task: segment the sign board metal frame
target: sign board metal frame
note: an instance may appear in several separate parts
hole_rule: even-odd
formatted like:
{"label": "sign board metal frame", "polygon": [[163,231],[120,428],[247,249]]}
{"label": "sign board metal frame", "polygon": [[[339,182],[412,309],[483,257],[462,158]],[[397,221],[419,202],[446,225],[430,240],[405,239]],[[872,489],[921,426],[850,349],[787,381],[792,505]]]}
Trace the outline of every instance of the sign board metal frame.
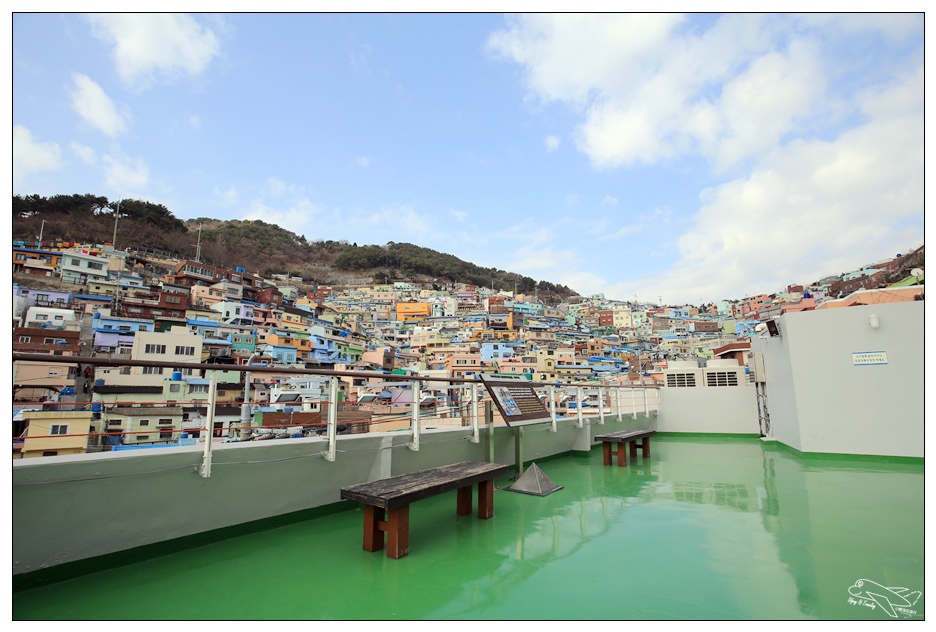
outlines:
{"label": "sign board metal frame", "polygon": [[489,376],[485,374],[480,374],[481,380],[505,422],[509,427],[514,427],[551,421],[551,415],[527,379],[521,376]]}

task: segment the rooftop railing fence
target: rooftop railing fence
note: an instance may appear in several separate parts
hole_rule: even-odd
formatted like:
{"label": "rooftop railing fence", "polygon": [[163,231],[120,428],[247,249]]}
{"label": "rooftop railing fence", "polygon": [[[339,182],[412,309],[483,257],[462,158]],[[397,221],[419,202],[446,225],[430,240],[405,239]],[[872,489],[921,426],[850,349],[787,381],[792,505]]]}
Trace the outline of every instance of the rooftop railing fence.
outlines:
{"label": "rooftop railing fence", "polygon": [[[174,447],[195,444],[204,446],[203,476],[210,476],[212,443],[223,442],[265,441],[324,436],[327,448],[323,455],[328,461],[336,461],[341,436],[377,432],[408,433],[412,450],[418,451],[423,430],[460,427],[471,430],[468,439],[477,444],[483,424],[505,424],[480,380],[416,375],[398,375],[375,371],[345,371],[262,365],[240,365],[138,361],[125,358],[62,356],[13,353],[14,367],[18,361],[78,364],[96,367],[152,367],[207,376],[210,385],[198,399],[156,400],[151,395],[139,400],[120,399],[107,394],[60,398],[56,401],[14,401],[14,410],[73,411],[92,411],[92,424],[88,433],[39,435],[24,428],[14,443],[30,439],[57,441],[83,436],[87,438],[86,453],[119,450]],[[524,382],[533,388],[544,406],[543,426],[555,433],[558,420],[573,420],[576,428],[629,418],[648,417],[660,407],[659,387],[654,384],[571,384]],[[261,375],[259,382],[284,384],[287,379],[308,376],[328,379],[326,392],[297,389],[291,402],[272,402],[265,399],[243,399],[244,391],[239,399],[218,401],[218,373],[241,372],[248,384]],[[149,417],[159,422],[142,427],[128,419],[136,409],[150,408]],[[218,406],[240,407],[240,415],[217,415]],[[380,380],[376,383],[352,386],[340,379]],[[347,400],[347,390],[354,389],[353,397]],[[368,389],[370,397],[359,397]],[[167,411],[161,420],[159,410]],[[180,419],[179,408],[186,410]]]}

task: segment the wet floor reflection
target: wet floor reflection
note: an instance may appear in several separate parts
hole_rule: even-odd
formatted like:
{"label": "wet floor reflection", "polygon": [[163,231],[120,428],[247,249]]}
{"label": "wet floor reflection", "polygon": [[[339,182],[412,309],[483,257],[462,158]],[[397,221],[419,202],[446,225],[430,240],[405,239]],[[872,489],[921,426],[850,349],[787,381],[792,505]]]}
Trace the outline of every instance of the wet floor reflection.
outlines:
{"label": "wet floor reflection", "polygon": [[[923,463],[805,456],[760,440],[658,436],[648,459],[638,456],[625,468],[603,466],[601,450],[537,463],[549,478],[564,489],[543,497],[505,491],[512,481],[499,479],[493,520],[454,515],[454,492],[415,503],[411,509],[410,555],[398,561],[361,550],[361,512],[355,509],[14,595],[14,617],[49,619],[496,619],[500,620],[633,619],[921,619],[924,613]],[[855,586],[860,580],[889,589],[882,605]],[[108,595],[107,607],[102,609],[100,595]]]}

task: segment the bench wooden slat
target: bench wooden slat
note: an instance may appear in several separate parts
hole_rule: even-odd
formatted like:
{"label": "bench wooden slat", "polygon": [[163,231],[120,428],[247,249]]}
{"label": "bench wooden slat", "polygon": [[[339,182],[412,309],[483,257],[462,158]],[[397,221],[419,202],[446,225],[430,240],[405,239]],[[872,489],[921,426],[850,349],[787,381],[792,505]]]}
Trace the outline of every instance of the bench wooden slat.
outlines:
{"label": "bench wooden slat", "polygon": [[341,500],[350,500],[387,509],[404,506],[431,496],[471,485],[508,472],[510,466],[493,463],[467,461],[459,463],[428,469],[379,480],[343,487],[340,496]]}
{"label": "bench wooden slat", "polygon": [[648,430],[627,430],[617,432],[594,436],[594,441],[611,442],[615,442],[630,441],[654,435],[656,431]]}

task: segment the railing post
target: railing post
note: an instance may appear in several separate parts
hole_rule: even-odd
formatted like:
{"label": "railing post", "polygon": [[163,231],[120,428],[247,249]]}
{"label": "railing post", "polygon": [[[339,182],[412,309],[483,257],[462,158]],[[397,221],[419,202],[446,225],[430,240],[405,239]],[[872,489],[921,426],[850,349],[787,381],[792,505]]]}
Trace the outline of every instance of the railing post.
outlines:
{"label": "railing post", "polygon": [[644,409],[646,418],[649,418],[649,409],[648,396],[648,392],[646,387],[643,388]]}
{"label": "railing post", "polygon": [[324,455],[325,459],[332,462],[336,462],[337,415],[337,411],[338,404],[337,400],[338,384],[338,378],[333,376],[330,380],[329,387],[329,393],[327,415],[327,440],[328,450]]}
{"label": "railing post", "polygon": [[577,420],[576,424],[579,429],[584,427],[583,413],[582,411],[583,407],[583,403],[582,399],[583,389],[580,387],[576,387],[577,411]]}
{"label": "railing post", "polygon": [[203,459],[199,473],[204,478],[209,478],[211,471],[213,432],[214,430],[213,425],[216,397],[216,388],[217,382],[216,371],[210,369],[209,384],[209,388],[208,409],[206,417],[205,440],[205,445],[203,455]]}
{"label": "railing post", "polygon": [[468,438],[471,442],[476,444],[480,442],[479,433],[479,411],[478,390],[476,382],[470,385],[471,409],[472,435]]}
{"label": "railing post", "polygon": [[414,451],[419,451],[420,429],[420,421],[419,417],[420,411],[420,380],[414,380],[412,384],[413,398],[411,413],[411,423],[413,440],[408,447]]}
{"label": "railing post", "polygon": [[557,432],[556,404],[556,395],[554,386],[550,385],[548,388],[550,400],[550,408],[551,424],[550,431]]}
{"label": "railing post", "polygon": [[494,449],[493,434],[494,430],[493,421],[493,405],[491,401],[485,401],[484,413],[485,417],[486,439],[487,462],[492,463],[494,462]]}
{"label": "railing post", "polygon": [[604,400],[602,389],[600,386],[597,388],[598,394],[599,418],[599,425],[604,425],[605,421],[603,404]]}
{"label": "railing post", "polygon": [[616,407],[617,421],[620,422],[623,420],[623,416],[620,403],[620,394],[621,390],[620,386],[615,388],[615,399]]}
{"label": "railing post", "polygon": [[631,386],[632,399],[632,418],[636,420],[637,418],[637,411],[636,392],[635,387]]}

